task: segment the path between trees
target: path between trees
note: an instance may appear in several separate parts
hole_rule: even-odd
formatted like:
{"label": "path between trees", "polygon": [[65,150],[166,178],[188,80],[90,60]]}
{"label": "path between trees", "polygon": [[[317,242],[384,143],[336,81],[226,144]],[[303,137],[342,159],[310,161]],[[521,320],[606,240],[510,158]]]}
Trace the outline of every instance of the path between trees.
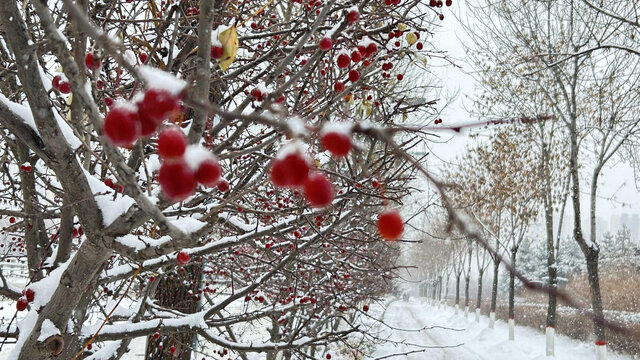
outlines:
{"label": "path between trees", "polygon": [[[454,308],[429,305],[426,301],[416,300],[390,302],[382,318],[391,328],[384,329],[380,337],[386,337],[398,343],[381,344],[370,359],[382,358],[394,354],[408,354],[387,358],[416,360],[420,359],[451,360],[537,360],[550,359],[545,356],[545,336],[543,332],[527,327],[516,326],[516,341],[508,341],[508,327],[505,322],[498,320],[493,330],[488,328],[489,317],[481,316],[479,324],[475,320],[475,314],[469,313],[466,319],[462,308],[456,316]],[[556,359],[571,360],[584,360],[595,359],[594,346],[563,336],[556,336]],[[622,360],[629,360],[633,357],[609,353],[609,359]]]}

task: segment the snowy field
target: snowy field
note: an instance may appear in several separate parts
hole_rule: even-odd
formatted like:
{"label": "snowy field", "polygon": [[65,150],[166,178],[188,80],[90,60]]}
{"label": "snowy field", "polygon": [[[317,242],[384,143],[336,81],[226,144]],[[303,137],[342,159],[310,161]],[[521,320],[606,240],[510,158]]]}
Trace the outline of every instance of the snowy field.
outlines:
{"label": "snowy field", "polygon": [[[391,303],[384,314],[384,321],[394,329],[386,328],[388,338],[403,344],[385,344],[379,347],[371,359],[379,358],[393,354],[406,353],[410,354],[394,357],[396,359],[421,360],[519,360],[548,359],[545,355],[545,337],[543,333],[530,328],[515,326],[515,341],[508,341],[508,326],[505,322],[497,320],[494,329],[488,329],[489,318],[482,315],[478,324],[475,320],[475,314],[470,313],[466,319],[462,310],[456,316],[453,308],[432,306],[425,302],[415,300],[413,301],[396,301]],[[556,349],[555,359],[568,360],[576,360],[595,359],[595,351],[593,345],[580,342],[558,334],[555,339]],[[609,353],[609,360],[633,359],[632,357]],[[434,328],[439,326],[453,329]],[[398,329],[410,330],[404,332]],[[448,348],[433,348],[446,346]]]}

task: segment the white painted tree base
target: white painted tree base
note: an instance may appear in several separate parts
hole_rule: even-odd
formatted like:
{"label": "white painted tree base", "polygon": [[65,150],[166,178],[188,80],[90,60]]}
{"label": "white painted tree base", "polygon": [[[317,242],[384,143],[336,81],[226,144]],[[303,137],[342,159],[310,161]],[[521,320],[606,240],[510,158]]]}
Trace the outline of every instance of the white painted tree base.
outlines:
{"label": "white painted tree base", "polygon": [[480,312],[480,308],[476,308],[475,311],[475,320],[478,324],[480,321],[480,317],[481,313]]}
{"label": "white painted tree base", "polygon": [[469,310],[469,306],[465,306],[465,309],[464,314],[465,318],[468,318]]}
{"label": "white painted tree base", "polygon": [[508,320],[509,332],[509,340],[511,341],[515,340],[515,323],[514,319],[510,319]]}
{"label": "white painted tree base", "polygon": [[458,315],[459,307],[458,303],[457,305],[456,303],[455,306],[454,315]]}
{"label": "white painted tree base", "polygon": [[601,345],[596,344],[596,360],[606,360],[607,358],[607,344]]}
{"label": "white painted tree base", "polygon": [[494,328],[495,320],[495,312],[490,312],[489,317],[489,328],[492,329]]}
{"label": "white painted tree base", "polygon": [[547,326],[546,329],[546,356],[554,356],[555,354],[554,340],[555,338],[555,328],[551,327],[552,326]]}

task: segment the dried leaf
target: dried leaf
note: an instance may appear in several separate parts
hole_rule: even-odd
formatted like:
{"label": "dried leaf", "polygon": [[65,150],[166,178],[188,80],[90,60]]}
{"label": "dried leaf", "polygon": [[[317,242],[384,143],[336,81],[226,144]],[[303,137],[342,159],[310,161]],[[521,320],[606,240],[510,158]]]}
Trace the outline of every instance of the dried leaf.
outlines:
{"label": "dried leaf", "polygon": [[225,72],[236,59],[238,50],[238,42],[237,33],[235,25],[224,31],[219,34],[218,39],[222,45],[223,51],[222,57],[220,58],[219,63],[220,68]]}

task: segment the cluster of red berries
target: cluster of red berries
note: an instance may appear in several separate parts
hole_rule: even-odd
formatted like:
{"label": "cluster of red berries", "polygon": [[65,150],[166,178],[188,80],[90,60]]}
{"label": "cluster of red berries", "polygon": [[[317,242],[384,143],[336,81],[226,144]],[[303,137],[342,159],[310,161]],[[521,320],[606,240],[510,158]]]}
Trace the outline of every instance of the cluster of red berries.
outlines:
{"label": "cluster of red berries", "polygon": [[186,16],[193,16],[201,14],[198,8],[194,6],[195,7],[189,7],[185,10]]}
{"label": "cluster of red berries", "polygon": [[163,192],[172,201],[182,201],[194,193],[197,184],[209,187],[218,186],[219,191],[228,190],[228,183],[221,185],[222,168],[215,156],[203,148],[196,146],[187,146],[187,140],[182,130],[176,127],[170,127],[162,131],[158,137],[158,152],[163,161],[157,177]]}
{"label": "cluster of red berries", "polygon": [[437,119],[433,122],[436,124],[441,124],[443,120],[440,118],[441,119]]}
{"label": "cluster of red berries", "polygon": [[26,289],[26,291],[23,291],[22,295],[18,300],[16,304],[16,307],[18,311],[22,311],[26,309],[29,303],[33,302],[35,296],[35,292],[31,289]]}
{"label": "cluster of red berries", "polygon": [[70,83],[67,81],[61,79],[63,78],[59,75],[57,75],[53,77],[52,82],[52,87],[57,90],[64,94],[69,94],[71,91]]}
{"label": "cluster of red berries", "polygon": [[448,7],[452,6],[452,0],[446,0],[443,4],[443,1],[441,0],[430,0],[429,2],[429,6],[432,7],[436,7],[440,8],[444,6],[442,5],[446,5]]}
{"label": "cluster of red berries", "polygon": [[129,103],[117,106],[110,110],[105,118],[103,128],[103,132],[113,146],[121,146],[123,147],[132,145],[138,138],[153,135],[161,123],[179,107],[178,98],[166,90],[151,88],[146,91],[142,100],[135,104]]}
{"label": "cluster of red berries", "polygon": [[311,172],[309,163],[306,158],[299,150],[295,149],[281,155],[272,161],[270,168],[270,178],[274,185],[281,187],[285,187],[295,189],[303,187],[306,200],[314,207],[322,208],[331,204],[335,194],[335,190],[332,184],[325,175],[319,172]]}
{"label": "cluster of red berries", "polygon": [[26,163],[20,165],[20,170],[24,172],[29,173],[33,170],[31,165]]}

